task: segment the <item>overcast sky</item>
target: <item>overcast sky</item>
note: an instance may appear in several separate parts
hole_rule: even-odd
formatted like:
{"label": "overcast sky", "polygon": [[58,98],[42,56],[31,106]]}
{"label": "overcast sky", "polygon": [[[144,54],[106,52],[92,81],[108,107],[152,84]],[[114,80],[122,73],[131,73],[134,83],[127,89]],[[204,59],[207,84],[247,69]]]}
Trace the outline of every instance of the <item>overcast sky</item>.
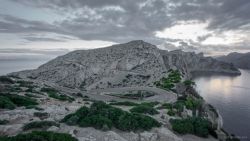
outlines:
{"label": "overcast sky", "polygon": [[86,49],[106,46],[118,43],[122,43],[134,40],[144,40],[167,50],[181,49],[188,51],[203,52],[208,55],[217,55],[235,51],[240,52],[250,52],[250,0],[0,0],[0,51],[15,51],[30,52],[34,50],[38,51],[49,50],[72,50],[82,48]]}

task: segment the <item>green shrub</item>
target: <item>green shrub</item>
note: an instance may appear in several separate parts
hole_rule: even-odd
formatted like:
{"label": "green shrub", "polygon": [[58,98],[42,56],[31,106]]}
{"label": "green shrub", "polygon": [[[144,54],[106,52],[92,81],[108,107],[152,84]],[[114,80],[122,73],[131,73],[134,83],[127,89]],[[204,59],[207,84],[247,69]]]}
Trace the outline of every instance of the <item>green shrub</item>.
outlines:
{"label": "green shrub", "polygon": [[77,139],[73,137],[69,134],[63,133],[58,133],[47,131],[32,131],[34,132],[24,134],[20,134],[12,137],[0,137],[0,140],[3,141],[77,141]]}
{"label": "green shrub", "polygon": [[155,101],[151,102],[144,102],[140,104],[142,105],[146,105],[152,107],[153,107],[159,104],[161,102]]}
{"label": "green shrub", "polygon": [[50,95],[48,96],[62,101],[67,101],[65,100],[72,102],[70,101],[74,101],[74,98],[72,98],[66,95],[62,94],[52,93],[47,94]]}
{"label": "green shrub", "polygon": [[198,109],[201,105],[202,103],[200,99],[195,99],[191,97],[187,97],[187,100],[185,101],[185,105],[187,109],[189,109],[193,110]]}
{"label": "green shrub", "polygon": [[80,120],[79,125],[79,126],[83,127],[87,127],[91,126],[97,129],[105,130],[112,129],[110,128],[114,125],[112,125],[112,121],[104,116],[98,115],[92,115],[90,116],[89,116]]}
{"label": "green shrub", "polygon": [[59,93],[56,89],[52,88],[42,88],[41,90],[42,92],[46,92],[50,98],[51,97],[62,101],[71,101],[69,102],[74,101],[74,98],[68,96],[63,94],[59,94]]}
{"label": "green shrub", "polygon": [[163,103],[161,107],[167,109],[172,109],[173,105],[170,103],[164,103],[164,105]]}
{"label": "green shrub", "polygon": [[185,83],[183,84],[187,86],[191,86],[196,85],[194,84],[196,83],[191,80],[186,80],[182,83]]}
{"label": "green shrub", "polygon": [[42,98],[39,96],[34,94],[26,93],[25,96],[33,98]]}
{"label": "green shrub", "polygon": [[25,96],[23,96],[12,94],[7,94],[6,97],[8,97],[15,105],[19,107],[20,106],[25,106],[34,105],[38,105],[38,104],[35,99],[30,98]]}
{"label": "green shrub", "polygon": [[172,70],[170,71],[169,72],[169,73],[167,77],[163,77],[160,81],[156,81],[154,84],[158,87],[163,88],[161,89],[172,90],[174,88],[175,84],[180,82],[181,80],[181,75],[179,71],[177,70]]}
{"label": "green shrub", "polygon": [[0,120],[0,125],[4,125],[9,123],[9,121],[7,120]]}
{"label": "green shrub", "polygon": [[31,122],[27,124],[26,123],[23,127],[23,130],[38,129],[44,129],[45,130],[52,126],[57,126],[58,127],[61,125],[53,121],[33,121],[35,122]]}
{"label": "green shrub", "polygon": [[118,108],[113,107],[103,102],[97,102],[95,101],[90,107],[90,108],[86,107],[82,107],[75,112],[75,113],[67,115],[62,120],[62,122],[64,122],[69,125],[78,125],[82,127],[93,127],[97,129],[106,130],[108,130],[114,127],[121,130],[126,131],[144,130],[148,130],[152,128],[153,127],[157,127],[161,125],[157,121],[150,117],[144,115],[131,113],[122,110]]}
{"label": "green shrub", "polygon": [[138,104],[133,102],[127,101],[123,101],[125,102],[113,102],[109,104],[112,105],[116,105],[129,106],[137,106]]}
{"label": "green shrub", "polygon": [[20,87],[24,87],[33,88],[34,87],[33,82],[29,81],[20,80],[16,82],[20,84],[19,85]]}
{"label": "green shrub", "polygon": [[172,127],[173,130],[181,134],[194,134],[201,137],[207,137],[209,135],[209,131],[211,128],[211,123],[206,119],[199,117],[188,117],[190,118],[182,119],[178,119],[170,120]]}
{"label": "green shrub", "polygon": [[130,112],[135,113],[142,113],[147,114],[154,115],[159,113],[157,110],[152,107],[148,105],[139,105],[135,107],[134,106],[131,110],[130,108]]}
{"label": "green shrub", "polygon": [[129,131],[144,130],[149,130],[153,127],[159,127],[160,125],[160,123],[155,120],[152,120],[152,118],[141,114],[139,114],[133,113],[135,114],[124,113],[119,119],[117,128],[124,131]]}
{"label": "green shrub", "polygon": [[36,117],[39,117],[41,119],[45,119],[49,117],[49,114],[45,112],[34,112],[34,114],[32,114]]}
{"label": "green shrub", "polygon": [[40,89],[42,90],[40,91],[45,92],[57,92],[55,93],[59,92],[55,89],[53,88],[44,88],[46,87]]}
{"label": "green shrub", "polygon": [[14,84],[15,82],[10,78],[6,76],[0,76],[0,82],[6,84],[4,83],[9,84]]}
{"label": "green shrub", "polygon": [[180,113],[183,112],[184,108],[184,101],[178,101],[173,104],[173,108],[175,108],[179,114]]}
{"label": "green shrub", "polygon": [[34,109],[40,111],[41,111],[45,109],[38,107],[34,105],[28,105],[30,106],[25,106],[26,109]]}
{"label": "green shrub", "polygon": [[170,116],[174,116],[176,113],[171,109],[166,113]]}
{"label": "green shrub", "polygon": [[9,110],[15,109],[16,105],[8,98],[4,96],[0,96],[0,108],[5,109],[11,109]]}

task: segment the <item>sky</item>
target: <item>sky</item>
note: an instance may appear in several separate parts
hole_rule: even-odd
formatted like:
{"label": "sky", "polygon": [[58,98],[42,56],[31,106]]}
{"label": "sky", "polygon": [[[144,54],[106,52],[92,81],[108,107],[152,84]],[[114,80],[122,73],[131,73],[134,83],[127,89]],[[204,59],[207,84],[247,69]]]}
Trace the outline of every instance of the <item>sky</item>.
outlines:
{"label": "sky", "polygon": [[114,44],[127,42],[133,40],[142,40],[157,45],[159,48],[169,50],[181,49],[185,51],[204,52],[205,55],[213,56],[226,54],[230,52],[250,52],[250,0],[0,0],[0,55],[6,53],[14,55],[17,53],[38,54],[62,54],[69,51],[79,49],[90,49],[108,46]]}

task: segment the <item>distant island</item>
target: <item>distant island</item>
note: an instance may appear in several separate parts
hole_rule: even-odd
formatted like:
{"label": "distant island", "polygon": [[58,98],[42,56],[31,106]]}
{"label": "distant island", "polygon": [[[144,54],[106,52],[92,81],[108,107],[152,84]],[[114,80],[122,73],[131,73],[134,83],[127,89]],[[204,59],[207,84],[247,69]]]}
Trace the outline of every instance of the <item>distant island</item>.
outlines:
{"label": "distant island", "polygon": [[235,66],[241,69],[250,69],[250,52],[246,53],[240,53],[234,52],[227,55],[223,56],[222,56],[215,58],[221,61],[228,62],[226,63],[231,63]]}
{"label": "distant island", "polygon": [[240,72],[233,64],[217,60],[211,57],[204,57],[203,54],[196,54],[192,52],[184,52],[180,50],[171,51],[161,50],[154,45],[141,40],[137,40],[122,44],[119,44],[104,48],[88,50],[77,50],[56,58],[48,62],[33,70],[26,70],[18,72],[14,72],[0,78],[0,127],[1,135],[0,140],[7,141],[23,140],[21,141],[33,140],[39,138],[46,140],[53,138],[56,140],[75,141],[95,140],[98,141],[110,141],[114,140],[125,141],[164,141],[168,140],[175,141],[204,141],[209,140],[214,141],[218,140],[229,141],[239,140],[222,129],[223,124],[221,115],[213,106],[209,104],[198,94],[194,88],[195,84],[191,79],[192,73],[199,72],[220,73],[234,75],[240,75]]}

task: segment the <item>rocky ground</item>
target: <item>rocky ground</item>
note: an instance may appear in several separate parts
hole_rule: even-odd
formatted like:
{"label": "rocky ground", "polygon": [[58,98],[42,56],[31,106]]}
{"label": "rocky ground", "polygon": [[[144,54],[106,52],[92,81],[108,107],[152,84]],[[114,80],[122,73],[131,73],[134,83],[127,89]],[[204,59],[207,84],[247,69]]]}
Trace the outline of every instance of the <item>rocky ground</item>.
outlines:
{"label": "rocky ground", "polygon": [[[19,78],[7,77],[13,81],[13,83],[5,82],[1,82],[1,92],[7,91],[11,94],[16,95],[14,94],[34,98],[39,104],[29,109],[28,106],[21,106],[11,110],[9,109],[0,109],[0,120],[7,120],[8,124],[0,125],[0,135],[4,135],[13,136],[22,133],[26,133],[35,130],[44,130],[70,134],[75,137],[80,141],[145,141],[164,141],[168,140],[181,141],[188,141],[195,140],[199,141],[212,140],[217,140],[211,136],[204,138],[193,135],[182,135],[175,132],[171,129],[170,119],[180,118],[180,116],[170,116],[167,109],[156,108],[165,103],[173,103],[177,101],[177,97],[176,93],[154,87],[134,87],[122,88],[119,92],[119,89],[108,89],[87,91],[79,93],[80,91],[76,89],[64,88],[63,89],[59,86],[53,88],[60,88],[57,93],[66,94],[70,97],[75,98],[72,101],[56,99],[49,96],[47,92],[42,91],[43,87],[50,88],[49,83],[35,81],[31,79],[24,80]],[[76,126],[70,126],[64,123],[59,122],[67,115],[74,112],[82,106],[90,106],[94,99],[100,100],[104,98],[105,96],[105,102],[109,103],[123,101],[129,101],[137,103],[159,101],[159,103],[154,106],[159,113],[155,115],[149,115],[163,124],[158,128],[154,128],[149,131],[131,132],[122,131],[112,128],[112,130],[106,131],[99,130],[92,127],[88,127],[84,128]],[[143,90],[154,92],[154,96],[139,100],[131,99],[125,99],[106,95],[106,93],[121,93],[133,90]],[[60,126],[52,126],[46,129],[34,129],[26,131],[23,130],[23,126],[33,121],[54,121],[60,124]],[[114,107],[120,108],[128,112],[133,106],[129,106],[115,105]],[[182,116],[192,116],[192,111],[187,109],[182,112]],[[46,116],[39,117],[34,113],[47,113]],[[32,82],[27,84],[23,82]],[[217,123],[217,120],[213,121]]]}

